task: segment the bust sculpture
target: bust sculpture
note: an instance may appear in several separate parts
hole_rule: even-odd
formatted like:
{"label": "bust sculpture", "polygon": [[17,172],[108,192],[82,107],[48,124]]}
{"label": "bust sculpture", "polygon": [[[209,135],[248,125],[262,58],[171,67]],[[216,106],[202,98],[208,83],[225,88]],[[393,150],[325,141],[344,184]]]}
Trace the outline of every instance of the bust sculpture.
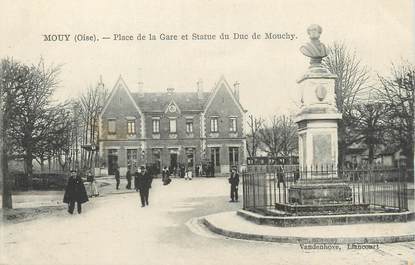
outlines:
{"label": "bust sculpture", "polygon": [[300,48],[301,53],[306,56],[311,58],[310,64],[311,62],[312,66],[314,64],[320,64],[323,58],[327,56],[327,51],[326,46],[322,43],[321,43],[319,39],[322,32],[322,27],[316,24],[312,24],[307,28],[307,32],[310,38],[310,42],[309,42],[302,46]]}

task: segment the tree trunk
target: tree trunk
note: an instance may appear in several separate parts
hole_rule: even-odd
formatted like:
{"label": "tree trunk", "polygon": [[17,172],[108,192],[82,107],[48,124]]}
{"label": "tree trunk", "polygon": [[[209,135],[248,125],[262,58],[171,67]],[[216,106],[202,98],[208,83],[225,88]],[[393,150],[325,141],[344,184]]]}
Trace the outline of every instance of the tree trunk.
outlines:
{"label": "tree trunk", "polygon": [[2,208],[7,209],[12,209],[12,181],[10,177],[10,175],[8,171],[8,164],[7,151],[6,144],[3,140],[3,137],[0,137],[0,147],[1,151],[0,156],[1,154],[0,163],[0,169],[1,167],[0,173],[2,181],[3,186],[2,189]]}
{"label": "tree trunk", "polygon": [[41,157],[40,162],[41,172],[44,172],[44,161],[46,161],[42,158]]}
{"label": "tree trunk", "polygon": [[344,168],[347,151],[347,145],[345,137],[345,128],[344,124],[342,120],[341,119],[338,123],[338,167],[343,168]]}
{"label": "tree trunk", "polygon": [[51,170],[51,165],[52,161],[51,160],[51,156],[48,156],[48,170],[49,174]]}
{"label": "tree trunk", "polygon": [[2,104],[2,100],[0,98],[0,127],[1,125],[0,132],[0,178],[2,182],[2,209],[12,209],[12,189],[10,176],[8,170],[8,159],[7,155],[8,145],[6,134],[4,126],[4,116]]}
{"label": "tree trunk", "polygon": [[31,189],[33,185],[33,156],[31,151],[29,150],[28,149],[25,158],[25,162],[27,178],[27,185],[29,189]]}
{"label": "tree trunk", "polygon": [[369,145],[368,148],[369,153],[368,154],[368,161],[371,166],[373,164],[374,156],[374,147],[373,145]]}

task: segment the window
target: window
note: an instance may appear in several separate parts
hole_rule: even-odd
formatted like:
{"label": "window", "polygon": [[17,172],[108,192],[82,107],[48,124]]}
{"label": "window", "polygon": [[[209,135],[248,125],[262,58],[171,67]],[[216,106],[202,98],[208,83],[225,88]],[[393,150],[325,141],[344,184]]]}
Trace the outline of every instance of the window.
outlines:
{"label": "window", "polygon": [[229,147],[229,163],[231,166],[238,165],[239,161],[239,148],[237,147]]}
{"label": "window", "polygon": [[127,164],[128,166],[132,166],[136,167],[137,165],[138,153],[137,149],[127,149]]}
{"label": "window", "polygon": [[169,125],[170,129],[170,133],[176,133],[176,119],[170,119]]}
{"label": "window", "polygon": [[116,132],[116,120],[114,119],[109,119],[108,122],[108,133],[111,134],[115,134]]}
{"label": "window", "polygon": [[159,128],[160,130],[160,120],[158,119],[153,119],[152,122],[152,132],[154,133],[158,133],[160,132]]}
{"label": "window", "polygon": [[212,147],[211,150],[211,161],[214,166],[220,166],[220,148],[218,147]]}
{"label": "window", "polygon": [[186,133],[193,133],[193,120],[189,119],[187,119],[186,122]]}
{"label": "window", "polygon": [[210,128],[211,132],[218,132],[218,117],[211,117],[210,124]]}
{"label": "window", "polygon": [[231,117],[230,120],[230,132],[236,132],[237,130],[237,118],[235,117]]}
{"label": "window", "polygon": [[133,120],[128,120],[127,123],[127,133],[130,135],[132,135],[136,133],[135,128],[135,121]]}

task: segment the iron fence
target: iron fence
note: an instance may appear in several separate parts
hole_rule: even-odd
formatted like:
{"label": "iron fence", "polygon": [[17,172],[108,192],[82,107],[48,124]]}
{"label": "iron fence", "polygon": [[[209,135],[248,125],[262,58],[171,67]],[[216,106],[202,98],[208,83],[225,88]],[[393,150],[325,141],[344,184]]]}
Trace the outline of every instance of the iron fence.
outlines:
{"label": "iron fence", "polygon": [[[243,183],[243,208],[250,210],[273,209],[277,203],[284,204],[293,204],[297,202],[290,201],[289,192],[300,185],[305,186],[318,183],[331,184],[336,183],[347,186],[347,193],[348,200],[341,202],[353,205],[368,205],[371,211],[408,211],[408,194],[405,169],[399,168],[377,168],[373,167],[349,169],[339,169],[332,165],[326,165],[303,167],[296,165],[251,165],[242,173]],[[327,203],[322,200],[321,204]]]}

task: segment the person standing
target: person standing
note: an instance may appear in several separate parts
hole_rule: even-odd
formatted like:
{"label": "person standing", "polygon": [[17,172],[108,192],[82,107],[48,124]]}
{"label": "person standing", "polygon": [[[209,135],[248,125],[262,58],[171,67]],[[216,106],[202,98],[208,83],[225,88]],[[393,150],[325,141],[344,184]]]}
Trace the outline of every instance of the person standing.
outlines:
{"label": "person standing", "polygon": [[280,183],[284,184],[283,185],[283,188],[287,187],[286,186],[285,181],[284,170],[282,166],[280,165],[278,165],[277,168],[277,187],[280,188]]}
{"label": "person standing", "polygon": [[164,166],[162,170],[162,182],[164,183],[166,179],[168,176],[168,170],[166,166]]}
{"label": "person standing", "polygon": [[75,170],[72,170],[66,186],[64,195],[63,202],[68,204],[68,213],[73,214],[74,209],[75,205],[75,201],[77,204],[77,210],[78,214],[81,214],[82,209],[81,204],[87,202],[88,198],[86,190],[81,177],[79,176]]}
{"label": "person standing", "polygon": [[186,171],[185,180],[191,180],[192,178],[192,168],[190,167],[188,167]]}
{"label": "person standing", "polygon": [[141,173],[139,174],[138,181],[138,187],[140,194],[141,203],[141,207],[144,207],[149,205],[148,198],[149,200],[149,190],[151,187],[152,178],[151,177],[149,173],[144,166],[141,166]]}
{"label": "person standing", "polygon": [[231,186],[230,189],[230,195],[231,199],[230,202],[237,202],[238,200],[238,191],[239,179],[239,175],[237,172],[237,171],[236,167],[232,167],[231,175],[230,176],[228,180]]}
{"label": "person standing", "polygon": [[90,197],[100,196],[99,195],[99,193],[97,187],[95,178],[91,171],[89,170],[87,174],[87,180],[90,184]]}
{"label": "person standing", "polygon": [[131,187],[131,183],[132,177],[130,169],[131,170],[130,166],[129,165],[127,171],[126,176],[127,182],[126,189],[129,189],[130,191]]}
{"label": "person standing", "polygon": [[114,173],[115,173],[116,186],[116,190],[120,189],[119,188],[120,182],[120,174],[118,166],[117,165]]}

